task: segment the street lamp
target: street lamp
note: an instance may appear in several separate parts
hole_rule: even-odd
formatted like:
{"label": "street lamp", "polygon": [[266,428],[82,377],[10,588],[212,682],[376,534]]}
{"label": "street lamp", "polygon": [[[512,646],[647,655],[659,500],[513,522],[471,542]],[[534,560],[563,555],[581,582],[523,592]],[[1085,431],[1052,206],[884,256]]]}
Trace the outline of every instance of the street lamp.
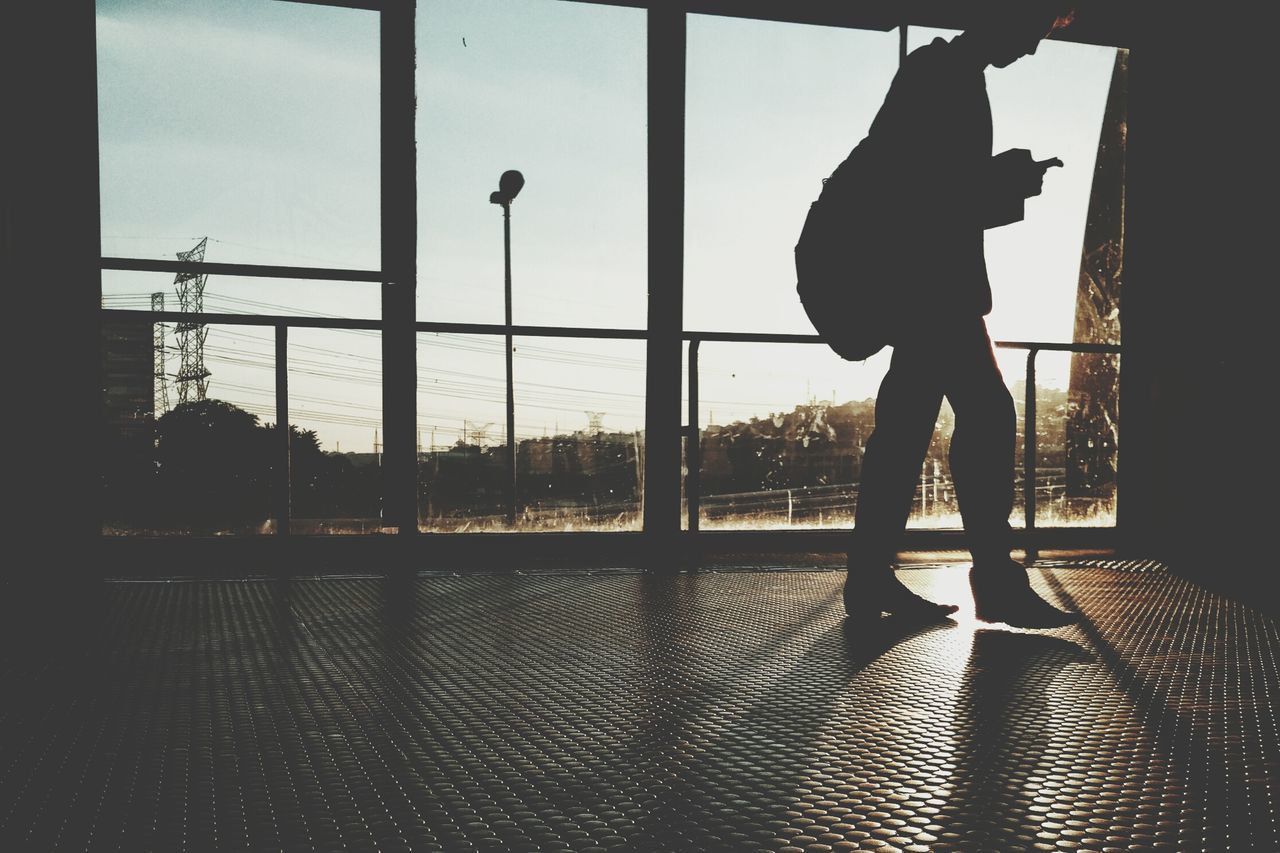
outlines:
{"label": "street lamp", "polygon": [[508,523],[514,525],[517,511],[517,495],[516,488],[517,470],[516,447],[514,431],[513,337],[511,333],[512,317],[511,252],[510,241],[510,206],[524,185],[523,175],[518,170],[507,170],[500,177],[498,190],[490,194],[490,203],[502,205],[504,222],[505,299],[506,348],[506,390],[507,446],[510,468],[509,494],[507,511]]}
{"label": "street lamp", "polygon": [[509,204],[516,198],[525,183],[522,173],[517,170],[508,170],[501,175],[499,183],[499,189],[490,194],[490,203],[503,205],[509,217]]}

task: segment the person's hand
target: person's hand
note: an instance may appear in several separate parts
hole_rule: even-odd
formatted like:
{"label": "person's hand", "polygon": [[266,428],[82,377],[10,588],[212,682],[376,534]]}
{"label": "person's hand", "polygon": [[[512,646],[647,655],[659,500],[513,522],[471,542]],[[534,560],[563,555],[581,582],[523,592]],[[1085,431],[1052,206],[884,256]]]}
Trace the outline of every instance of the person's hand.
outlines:
{"label": "person's hand", "polygon": [[1029,149],[1009,149],[993,158],[996,174],[1012,189],[1027,198],[1041,194],[1043,187],[1043,178],[1048,168],[1063,165],[1062,161],[1056,157],[1041,161],[1034,160]]}
{"label": "person's hand", "polygon": [[1037,195],[1042,191],[1043,185],[1043,178],[1050,167],[1061,167],[1065,164],[1057,157],[1053,157],[1042,161],[1032,161],[1034,166],[1039,170],[1039,174],[1036,184],[1036,190],[1034,194]]}

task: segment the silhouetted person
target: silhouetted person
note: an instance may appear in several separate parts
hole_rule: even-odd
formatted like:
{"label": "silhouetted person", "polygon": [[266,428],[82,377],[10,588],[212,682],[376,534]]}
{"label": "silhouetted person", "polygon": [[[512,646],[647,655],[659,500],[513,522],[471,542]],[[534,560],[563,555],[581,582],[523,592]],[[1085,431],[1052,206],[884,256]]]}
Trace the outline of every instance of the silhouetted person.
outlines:
{"label": "silhouetted person", "polygon": [[887,343],[893,347],[892,364],[878,391],[874,430],[866,449],[844,600],[850,616],[878,616],[882,611],[922,618],[941,617],[958,609],[919,598],[894,577],[893,561],[911,509],[915,485],[945,395],[956,414],[949,460],[973,562],[971,577],[979,618],[1029,627],[1050,627],[1072,622],[1077,616],[1054,608],[1031,590],[1025,567],[1010,559],[1015,447],[1015,409],[995,360],[984,319],[992,305],[983,251],[983,230],[1021,220],[1025,199],[1040,193],[1045,169],[1061,161],[1035,162],[1028,151],[1017,149],[992,157],[992,121],[984,74],[987,65],[1002,68],[1035,51],[1040,40],[1065,21],[1063,4],[1042,0],[1002,0],[987,7],[975,25],[949,42],[939,38],[911,53],[903,62],[868,134],[826,182],[797,246],[799,289],[816,327],[843,357],[860,360]]}

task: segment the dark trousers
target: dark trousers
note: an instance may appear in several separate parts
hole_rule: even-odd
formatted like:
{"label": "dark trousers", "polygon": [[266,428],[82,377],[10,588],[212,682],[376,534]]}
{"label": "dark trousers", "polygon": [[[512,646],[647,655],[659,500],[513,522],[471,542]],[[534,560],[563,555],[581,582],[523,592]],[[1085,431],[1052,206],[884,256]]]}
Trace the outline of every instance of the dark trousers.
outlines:
{"label": "dark trousers", "polygon": [[894,346],[890,369],[882,381],[876,401],[875,426],[864,455],[850,564],[852,568],[882,569],[893,561],[909,516],[916,487],[944,395],[956,414],[950,450],[950,465],[968,543],[976,564],[1008,560],[1011,543],[1009,517],[1013,506],[1016,417],[1012,398],[1001,377],[983,317],[956,318],[912,330]]}

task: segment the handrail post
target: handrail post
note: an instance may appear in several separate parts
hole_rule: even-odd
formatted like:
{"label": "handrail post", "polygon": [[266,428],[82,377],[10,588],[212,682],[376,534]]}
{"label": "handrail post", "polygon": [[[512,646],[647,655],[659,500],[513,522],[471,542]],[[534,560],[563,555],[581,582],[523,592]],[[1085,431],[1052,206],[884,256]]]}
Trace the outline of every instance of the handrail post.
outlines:
{"label": "handrail post", "polygon": [[277,524],[276,535],[285,536],[290,534],[291,518],[291,436],[290,427],[287,354],[288,336],[288,326],[282,323],[275,326],[275,375],[276,419],[279,441],[277,448],[277,473],[274,484],[275,504],[275,513]]}
{"label": "handrail post", "polygon": [[1026,368],[1024,417],[1024,522],[1026,541],[1026,555],[1029,563],[1038,558],[1038,550],[1034,542],[1034,536],[1036,519],[1037,437],[1036,386],[1036,359],[1039,349],[1032,347],[1028,349]]}
{"label": "handrail post", "polygon": [[689,531],[693,533],[699,531],[700,499],[700,451],[698,366],[700,339],[694,338],[689,341],[688,414],[688,424],[686,436],[686,479],[685,488]]}

